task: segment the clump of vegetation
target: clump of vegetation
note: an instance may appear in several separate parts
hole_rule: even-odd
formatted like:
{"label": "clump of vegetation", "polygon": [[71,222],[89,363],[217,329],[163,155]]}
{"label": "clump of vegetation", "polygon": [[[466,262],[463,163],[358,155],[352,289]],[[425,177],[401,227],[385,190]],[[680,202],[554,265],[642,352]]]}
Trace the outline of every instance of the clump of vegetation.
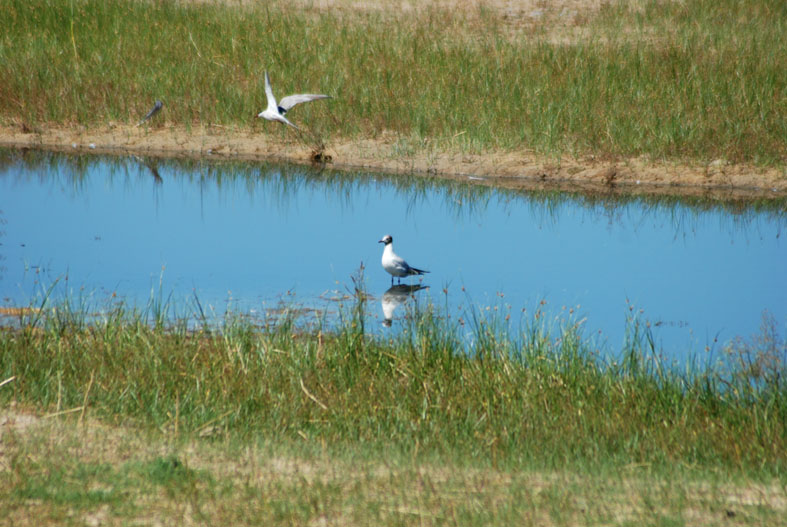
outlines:
{"label": "clump of vegetation", "polygon": [[729,371],[720,379],[722,383],[737,394],[744,398],[760,398],[762,390],[771,390],[777,393],[787,391],[787,343],[778,332],[778,327],[774,316],[767,311],[763,313],[760,333],[748,339],[739,336],[726,346],[724,351],[728,357]]}
{"label": "clump of vegetation", "polygon": [[494,314],[446,318],[432,305],[413,312],[394,335],[370,332],[366,325],[364,293],[359,285],[354,306],[346,311],[335,328],[303,326],[288,312],[261,322],[230,314],[218,325],[166,321],[169,308],[156,301],[142,312],[115,305],[94,316],[67,303],[20,315],[20,326],[0,332],[0,377],[16,379],[0,391],[0,401],[14,401],[49,413],[90,407],[91,413],[119,423],[130,420],[151,429],[173,427],[186,436],[225,434],[235,438],[274,437],[287,444],[306,438],[332,451],[388,452],[449,459],[453,462],[511,467],[607,466],[634,463],[712,467],[784,475],[787,459],[787,391],[784,384],[784,347],[773,332],[764,336],[767,347],[732,345],[744,362],[700,369],[667,367],[656,356],[646,325],[634,317],[630,321],[630,336],[618,362],[607,362],[592,353],[593,343],[581,333],[581,325],[567,319],[551,327],[537,311],[518,328]]}

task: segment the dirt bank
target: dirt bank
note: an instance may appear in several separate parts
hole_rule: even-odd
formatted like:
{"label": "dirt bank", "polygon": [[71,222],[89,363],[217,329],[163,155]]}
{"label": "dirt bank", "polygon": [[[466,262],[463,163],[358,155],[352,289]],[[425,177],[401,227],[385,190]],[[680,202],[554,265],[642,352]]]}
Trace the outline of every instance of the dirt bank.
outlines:
{"label": "dirt bank", "polygon": [[[703,166],[695,166],[649,162],[643,159],[609,160],[564,158],[560,160],[549,159],[526,150],[477,154],[432,149],[427,145],[413,153],[403,152],[398,135],[390,133],[374,139],[352,140],[333,139],[327,144],[324,152],[330,167],[416,174],[464,180],[475,183],[513,188],[551,188],[563,190],[641,194],[707,196],[720,199],[761,198],[787,198],[787,170],[776,168],[761,168],[727,164],[721,159]],[[196,127],[170,126],[162,123],[151,129],[122,124],[96,128],[41,127],[31,131],[26,127],[0,127],[0,147],[44,149],[48,150],[148,156],[229,159],[253,161],[276,160],[307,164],[312,162],[313,150],[294,134],[250,128],[235,128],[218,126]]]}

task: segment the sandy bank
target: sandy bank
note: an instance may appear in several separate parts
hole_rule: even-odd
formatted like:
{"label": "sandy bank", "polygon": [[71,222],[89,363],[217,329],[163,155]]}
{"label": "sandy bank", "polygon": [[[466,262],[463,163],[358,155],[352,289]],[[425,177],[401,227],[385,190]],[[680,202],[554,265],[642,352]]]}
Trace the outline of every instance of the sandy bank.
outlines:
{"label": "sandy bank", "polygon": [[[787,172],[783,169],[732,165],[720,160],[701,166],[649,162],[643,159],[601,160],[589,157],[582,159],[549,159],[526,150],[477,154],[432,149],[427,145],[413,153],[403,153],[397,134],[382,134],[379,138],[358,140],[330,140],[323,152],[332,168],[392,172],[465,180],[473,183],[525,189],[542,189],[637,194],[708,196],[719,199],[738,199],[787,198]],[[176,158],[180,157],[242,160],[247,161],[277,160],[305,164],[312,163],[313,149],[298,139],[295,134],[218,126],[195,127],[169,126],[161,124],[151,129],[129,125],[114,125],[98,128],[43,127],[33,130],[16,127],[0,127],[0,147],[31,148],[61,151]]]}

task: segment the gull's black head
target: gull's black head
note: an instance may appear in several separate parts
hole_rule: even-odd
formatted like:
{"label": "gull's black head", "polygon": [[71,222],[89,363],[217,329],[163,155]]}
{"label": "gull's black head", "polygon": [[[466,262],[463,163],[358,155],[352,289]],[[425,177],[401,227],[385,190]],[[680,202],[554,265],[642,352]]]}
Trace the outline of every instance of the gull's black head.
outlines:
{"label": "gull's black head", "polygon": [[382,236],[384,237],[377,242],[379,243],[383,243],[386,245],[392,243],[392,237],[389,235]]}

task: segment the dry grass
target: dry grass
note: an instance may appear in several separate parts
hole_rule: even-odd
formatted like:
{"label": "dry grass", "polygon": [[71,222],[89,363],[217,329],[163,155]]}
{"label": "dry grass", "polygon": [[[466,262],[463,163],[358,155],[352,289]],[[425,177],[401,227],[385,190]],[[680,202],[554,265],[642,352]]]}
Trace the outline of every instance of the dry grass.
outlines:
{"label": "dry grass", "polygon": [[[481,2],[477,0],[434,0],[418,1],[384,0],[380,1],[358,0],[294,0],[286,4],[311,16],[334,16],[346,22],[361,22],[371,16],[377,16],[391,23],[407,23],[435,12],[442,13],[447,24],[458,27],[457,20],[463,20],[463,29],[472,28],[483,30],[486,20],[493,17],[504,34],[513,39],[523,37],[553,44],[572,44],[588,38],[593,34],[592,23],[604,9],[609,9],[611,2],[603,0],[522,0],[514,2],[509,0],[492,0]],[[220,4],[229,7],[251,8],[257,3],[251,0],[181,0],[184,5]],[[633,13],[641,13],[650,2],[646,0],[633,0],[626,3],[626,10]],[[642,38],[642,34],[633,28],[627,32],[633,40]],[[658,0],[654,3],[669,3],[675,0]]]}
{"label": "dry grass", "polygon": [[274,525],[492,525],[535,524],[548,526],[581,524],[627,525],[644,522],[650,525],[779,525],[787,511],[787,492],[781,483],[734,479],[719,475],[653,472],[647,465],[632,465],[615,474],[590,474],[579,471],[511,471],[443,465],[406,459],[362,460],[325,455],[319,445],[305,437],[302,445],[283,447],[272,438],[264,444],[177,438],[174,428],[161,432],[143,432],[128,426],[103,424],[89,417],[80,423],[76,417],[41,418],[12,407],[0,414],[0,513],[10,525],[112,525],[143,524]]}

